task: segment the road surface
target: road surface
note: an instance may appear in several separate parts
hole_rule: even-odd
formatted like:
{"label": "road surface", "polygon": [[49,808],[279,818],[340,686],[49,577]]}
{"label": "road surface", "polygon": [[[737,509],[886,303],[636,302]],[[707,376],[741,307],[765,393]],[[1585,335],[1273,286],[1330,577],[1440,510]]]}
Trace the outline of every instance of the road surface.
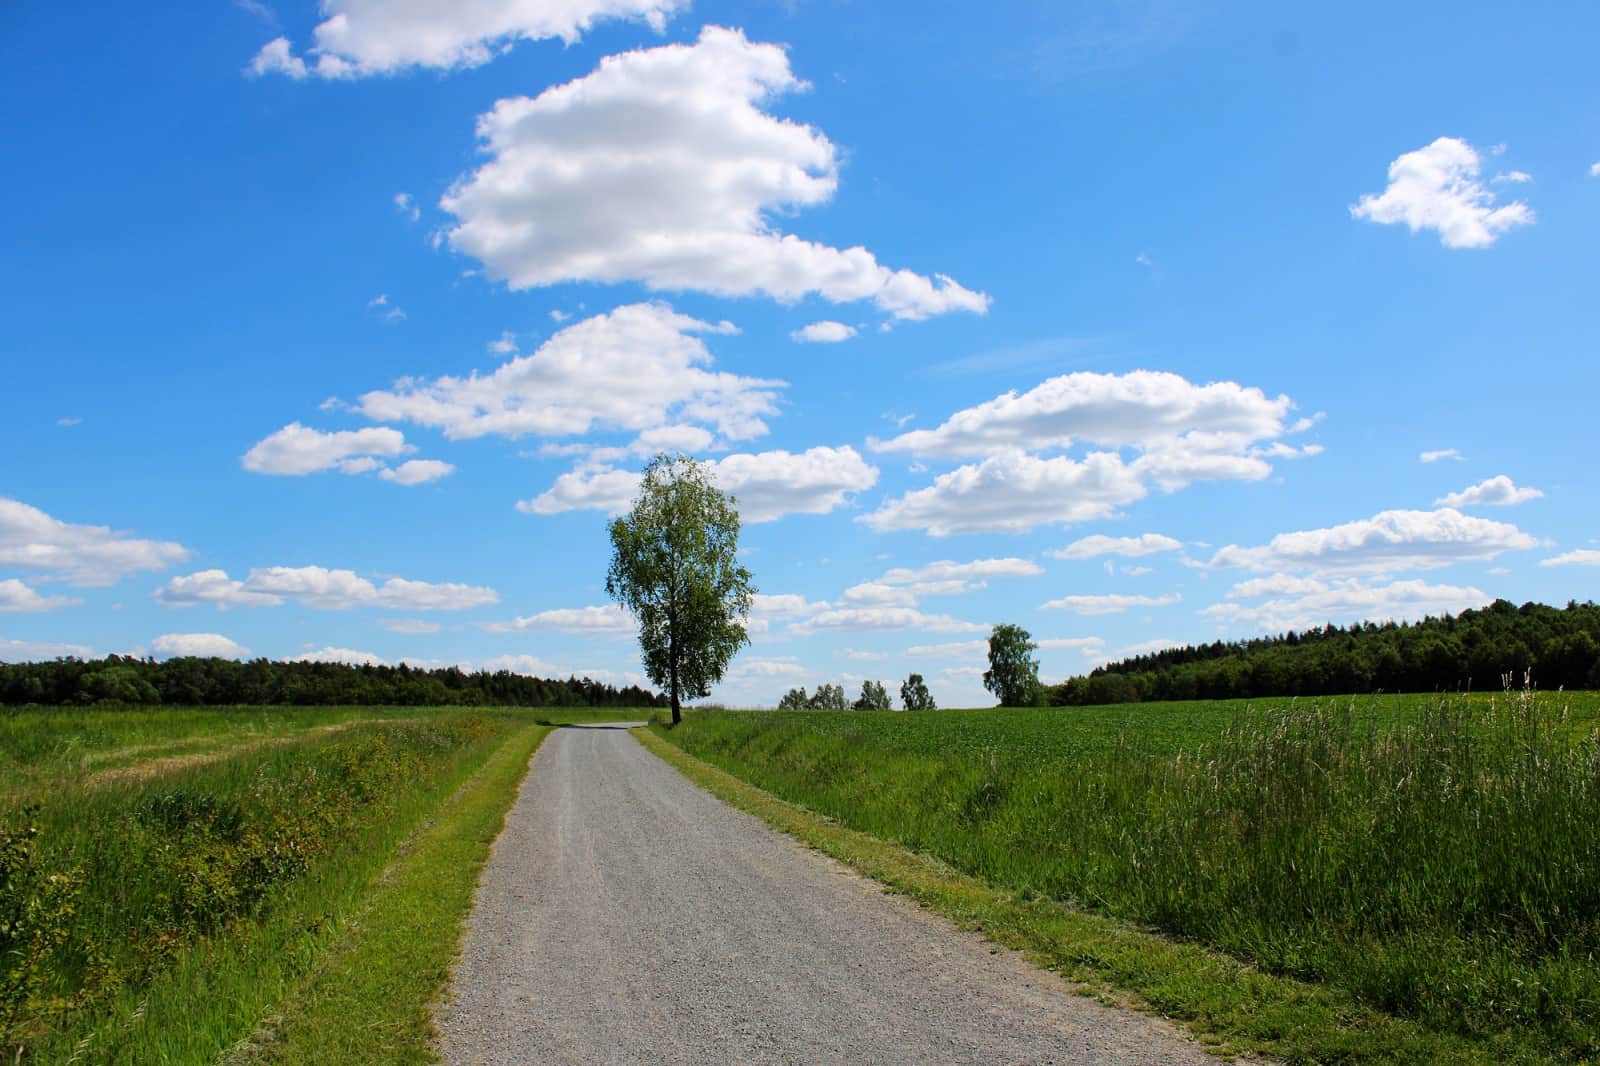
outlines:
{"label": "road surface", "polygon": [[1071,994],[1056,978],[928,913],[705,793],[640,746],[623,728],[567,727],[552,733],[540,748],[483,875],[441,1029],[445,1061],[462,1066],[498,1064],[747,1063],[1196,1063],[1216,1063],[1168,1023]]}

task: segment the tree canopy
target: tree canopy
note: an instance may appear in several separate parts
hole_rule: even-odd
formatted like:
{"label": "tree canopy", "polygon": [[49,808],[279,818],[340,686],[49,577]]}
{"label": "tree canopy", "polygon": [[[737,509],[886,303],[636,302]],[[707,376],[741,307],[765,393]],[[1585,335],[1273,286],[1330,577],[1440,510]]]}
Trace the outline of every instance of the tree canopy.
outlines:
{"label": "tree canopy", "polygon": [[183,657],[161,661],[113,655],[102,660],[62,659],[0,666],[0,704],[79,705],[99,703],[139,705],[339,705],[609,707],[647,708],[665,704],[656,693],[632,686],[619,689],[587,678],[543,679],[505,671],[469,673],[458,668],[415,669],[403,664],[395,666],[312,662]]}
{"label": "tree canopy", "polygon": [[609,525],[613,554],[606,581],[607,593],[631,611],[639,622],[643,667],[653,683],[666,689],[674,725],[681,720],[681,700],[709,695],[711,685],[720,680],[734,655],[749,639],[744,625],[755,593],[750,572],[737,561],[740,522],[734,499],[712,484],[703,466],[686,456],[657,455],[645,468],[634,507]]}
{"label": "tree canopy", "polygon": [[1375,692],[1418,692],[1499,689],[1508,674],[1519,684],[1525,670],[1540,688],[1600,688],[1600,605],[1571,602],[1564,608],[1499,600],[1484,608],[1410,623],[1372,622],[1325,626],[1246,640],[1175,647],[1114,662],[1052,688],[1049,701],[1066,706],[1152,700],[1245,698],[1264,696],[1316,696]]}
{"label": "tree canopy", "polygon": [[921,674],[913,672],[900,687],[900,696],[904,710],[936,710],[936,704]]}
{"label": "tree canopy", "polygon": [[1039,685],[1038,674],[1039,662],[1031,656],[1037,647],[1028,631],[1017,625],[1002,624],[994,627],[990,637],[988,651],[990,667],[983,675],[983,684],[998,700],[1001,706],[1032,706],[1037,700]]}

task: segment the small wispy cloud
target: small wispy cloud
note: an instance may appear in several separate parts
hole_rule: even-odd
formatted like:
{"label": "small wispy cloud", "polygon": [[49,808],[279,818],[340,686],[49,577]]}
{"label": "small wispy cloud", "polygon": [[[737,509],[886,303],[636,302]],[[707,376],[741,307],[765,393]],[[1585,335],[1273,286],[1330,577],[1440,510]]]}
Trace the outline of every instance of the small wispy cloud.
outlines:
{"label": "small wispy cloud", "polygon": [[239,9],[260,19],[263,23],[272,28],[277,28],[279,24],[278,16],[273,8],[260,0],[235,0],[235,6]]}
{"label": "small wispy cloud", "polygon": [[383,321],[394,322],[406,320],[407,316],[404,310],[393,304],[388,294],[380,294],[368,301],[368,309],[378,312]]}
{"label": "small wispy cloud", "polygon": [[56,425],[64,427],[70,427],[78,425],[82,422],[82,418],[77,416],[67,416],[56,419]]}
{"label": "small wispy cloud", "polygon": [[1444,459],[1461,460],[1465,457],[1455,448],[1423,451],[1418,458],[1424,463],[1433,463]]}
{"label": "small wispy cloud", "polygon": [[420,209],[412,195],[404,192],[394,194],[392,201],[397,211],[414,223],[420,219]]}

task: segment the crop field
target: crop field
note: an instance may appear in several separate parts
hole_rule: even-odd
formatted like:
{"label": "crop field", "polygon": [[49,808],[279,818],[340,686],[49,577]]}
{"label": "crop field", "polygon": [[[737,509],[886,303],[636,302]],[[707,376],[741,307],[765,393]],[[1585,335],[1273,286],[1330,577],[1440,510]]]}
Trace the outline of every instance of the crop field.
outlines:
{"label": "crop field", "polygon": [[[531,751],[553,723],[620,717],[614,713],[397,708],[68,709],[24,710],[0,716],[0,1053],[8,1062],[122,1062],[309,1061],[276,1048],[287,1022],[275,1012],[307,991],[334,957],[347,969],[423,975],[394,993],[406,1002],[365,1004],[363,1025],[374,1031],[393,1017],[382,1054],[350,1040],[351,1014],[330,1019],[308,1044],[345,1046],[348,1061],[420,1061],[427,1034],[426,1006],[443,978],[475,875]],[[417,893],[456,885],[447,913],[428,913],[416,934],[363,947],[378,956],[350,959],[358,916],[382,893],[415,882]],[[471,853],[419,846],[416,835],[436,822],[470,837]],[[383,906],[404,915],[406,900],[385,899]],[[427,945],[428,957],[392,955]],[[406,871],[404,861],[439,864]]]}
{"label": "crop field", "polygon": [[1211,946],[1273,973],[1327,984],[1370,1007],[1503,1049],[1505,1059],[1588,1059],[1600,1051],[1600,694],[1511,692],[1489,696],[1230,701],[1014,710],[920,712],[701,712],[656,735],[739,778],[862,832],[926,853],[1023,899],[1062,900]]}

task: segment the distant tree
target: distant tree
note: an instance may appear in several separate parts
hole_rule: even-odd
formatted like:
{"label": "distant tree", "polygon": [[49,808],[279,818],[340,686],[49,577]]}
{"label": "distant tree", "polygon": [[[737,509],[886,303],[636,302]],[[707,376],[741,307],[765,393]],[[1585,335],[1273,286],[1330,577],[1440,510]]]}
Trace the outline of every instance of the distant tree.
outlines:
{"label": "distant tree", "polygon": [[812,709],[825,710],[844,710],[850,707],[842,686],[825,683],[820,685],[812,696],[808,706]]}
{"label": "distant tree", "polygon": [[643,665],[652,682],[667,689],[674,725],[681,721],[680,700],[705,696],[749,637],[744,624],[755,592],[749,571],[737,562],[740,522],[733,498],[713,486],[704,467],[685,456],[656,455],[644,469],[637,498],[631,511],[608,526],[614,552],[605,583],[608,594],[628,608],[639,621]]}
{"label": "distant tree", "polygon": [[1037,647],[1028,631],[1016,625],[1003,624],[995,626],[989,639],[989,655],[990,669],[983,674],[983,684],[999,701],[1001,706],[1030,706],[1036,703],[1040,694],[1038,675],[1039,662],[1031,656]]}
{"label": "distant tree", "polygon": [[900,687],[901,702],[905,710],[933,710],[937,708],[921,674],[912,673]]}
{"label": "distant tree", "polygon": [[867,680],[863,682],[861,695],[854,704],[854,710],[887,710],[891,709],[890,697],[882,684],[872,680]]}
{"label": "distant tree", "polygon": [[778,710],[801,710],[806,709],[810,706],[809,697],[804,687],[790,689],[778,702]]}

